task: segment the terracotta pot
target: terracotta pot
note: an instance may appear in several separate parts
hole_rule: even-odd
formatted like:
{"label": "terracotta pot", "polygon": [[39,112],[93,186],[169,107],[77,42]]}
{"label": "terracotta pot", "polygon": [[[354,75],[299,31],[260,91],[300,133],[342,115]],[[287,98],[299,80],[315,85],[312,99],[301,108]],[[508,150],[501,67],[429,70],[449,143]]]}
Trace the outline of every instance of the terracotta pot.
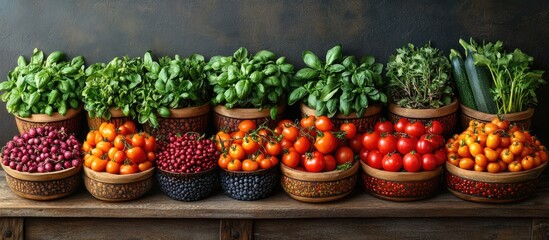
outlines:
{"label": "terracotta pot", "polygon": [[221,105],[216,105],[214,108],[214,123],[217,131],[222,130],[233,132],[238,130],[238,124],[242,121],[248,119],[254,121],[258,126],[262,124],[267,123],[267,127],[273,128],[275,127],[280,117],[283,113],[285,109],[285,105],[278,106],[278,116],[276,120],[271,119],[270,114],[270,109],[268,108],[259,110],[255,108],[236,108],[228,109]]}
{"label": "terracotta pot", "polygon": [[539,181],[539,177],[547,166],[548,162],[546,162],[536,168],[525,171],[517,172],[490,173],[486,172],[479,172],[462,169],[447,162],[445,177],[448,190],[453,194],[458,197],[465,200],[477,202],[504,203],[522,200],[530,196],[535,190]]}
{"label": "terracotta pot", "polygon": [[99,126],[104,122],[111,122],[115,124],[117,126],[121,126],[125,122],[131,119],[123,114],[122,110],[120,109],[115,108],[111,107],[109,110],[111,114],[111,118],[107,120],[108,119],[98,118],[90,118],[87,114],[87,119],[88,125],[90,129],[99,129]]}
{"label": "terracotta pot", "polygon": [[37,173],[19,172],[1,164],[5,172],[6,181],[12,192],[21,197],[34,200],[49,200],[61,198],[71,194],[81,185],[81,178],[79,173],[82,167],[73,167],[59,171],[44,173]]}
{"label": "terracotta pot", "polygon": [[389,110],[388,112],[389,118],[394,124],[401,118],[407,118],[408,120],[419,121],[425,124],[431,121],[436,120],[442,123],[444,130],[443,135],[447,137],[451,136],[454,132],[455,128],[457,124],[458,116],[458,112],[459,105],[457,99],[454,99],[449,105],[445,106],[435,109],[416,109],[404,108],[400,107],[396,104],[392,103],[389,104]]}
{"label": "terracotta pot", "polygon": [[439,187],[441,180],[442,166],[437,167],[434,171],[410,172],[391,172],[373,168],[361,161],[361,166],[363,171],[362,178],[365,190],[374,196],[382,199],[394,201],[412,201],[426,198],[434,194]]}
{"label": "terracotta pot", "polygon": [[334,201],[343,198],[353,191],[357,181],[357,174],[359,167],[358,162],[355,162],[351,168],[343,171],[341,170],[326,172],[315,173],[297,170],[281,164],[282,175],[281,180],[282,187],[291,198],[305,202],[325,202]]}
{"label": "terracotta pot", "polygon": [[[463,105],[460,105],[461,111],[461,125],[464,130],[469,126],[469,122],[472,120],[476,120],[480,122],[486,122],[484,123],[491,122],[498,115],[494,114],[489,114],[478,111],[467,107]],[[528,110],[516,113],[505,114],[501,115],[501,119],[508,121],[513,124],[516,124],[526,130],[529,130],[531,125],[531,120],[533,116],[534,112],[534,108],[529,108]]]}
{"label": "terracotta pot", "polygon": [[105,201],[113,202],[126,201],[138,198],[142,196],[150,190],[153,184],[153,178],[154,168],[151,168],[145,171],[132,174],[124,175],[113,174],[105,172],[97,172],[87,167],[84,167],[84,182],[87,190],[96,198]]}
{"label": "terracotta pot", "polygon": [[81,114],[83,108],[81,107],[77,109],[68,109],[64,116],[56,112],[50,116],[46,114],[33,114],[27,118],[22,118],[15,115],[16,124],[19,131],[22,134],[33,128],[47,126],[64,127],[68,133],[73,133],[77,134],[82,132],[83,126],[83,118]]}
{"label": "terracotta pot", "polygon": [[144,124],[144,130],[154,136],[166,136],[170,133],[182,133],[191,132],[204,133],[208,125],[209,113],[211,109],[211,105],[208,103],[200,106],[195,107],[191,107],[176,109],[170,109],[170,117],[166,118],[158,117],[159,126],[155,128],[151,127],[149,123]]}
{"label": "terracotta pot", "polygon": [[[343,123],[347,122],[354,123],[357,127],[357,132],[362,133],[366,132],[370,129],[373,129],[374,125],[378,122],[381,117],[382,113],[382,104],[373,104],[368,107],[362,117],[357,116],[356,112],[352,112],[348,117],[340,113],[331,118],[335,128],[338,129]],[[300,106],[302,117],[309,116],[316,116],[316,110],[309,107],[301,102]]]}

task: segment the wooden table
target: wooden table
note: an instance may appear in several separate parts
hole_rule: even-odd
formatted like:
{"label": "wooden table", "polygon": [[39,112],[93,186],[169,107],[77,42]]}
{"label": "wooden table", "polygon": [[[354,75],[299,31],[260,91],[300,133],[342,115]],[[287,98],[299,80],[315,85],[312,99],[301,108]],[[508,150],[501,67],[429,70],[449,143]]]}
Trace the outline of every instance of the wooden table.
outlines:
{"label": "wooden table", "polygon": [[480,204],[460,200],[443,189],[434,197],[420,201],[403,203],[390,202],[374,198],[359,188],[345,199],[331,203],[313,204],[299,202],[290,198],[280,189],[272,196],[262,200],[249,202],[233,200],[219,191],[204,200],[193,202],[182,202],[170,199],[156,187],[141,199],[128,202],[110,203],[96,200],[83,187],[75,194],[62,199],[42,202],[23,199],[12,193],[6,184],[4,172],[0,171],[0,235],[5,239],[137,239],[343,239],[549,239],[549,177],[544,176],[535,195],[522,202],[510,204]]}

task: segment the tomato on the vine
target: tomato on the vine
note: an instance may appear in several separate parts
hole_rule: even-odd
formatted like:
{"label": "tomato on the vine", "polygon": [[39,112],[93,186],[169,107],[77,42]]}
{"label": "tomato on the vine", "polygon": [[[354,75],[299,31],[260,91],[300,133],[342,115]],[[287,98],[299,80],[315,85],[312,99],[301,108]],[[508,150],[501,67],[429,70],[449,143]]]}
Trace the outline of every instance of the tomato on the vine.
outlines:
{"label": "tomato on the vine", "polygon": [[299,165],[300,159],[300,154],[295,151],[291,151],[287,153],[285,153],[282,157],[282,163],[287,166],[291,168],[295,168]]}
{"label": "tomato on the vine", "polygon": [[236,159],[242,160],[245,159],[246,155],[246,153],[243,147],[239,144],[233,143],[230,147],[228,152],[231,158]]}
{"label": "tomato on the vine", "polygon": [[332,171],[336,169],[337,167],[337,162],[333,155],[325,155],[324,158],[325,163],[324,170],[325,171]]}
{"label": "tomato on the vine", "polygon": [[242,163],[242,170],[245,171],[255,171],[259,168],[259,164],[257,162],[250,159],[245,159]]}
{"label": "tomato on the vine", "polygon": [[300,126],[304,128],[309,128],[314,126],[315,124],[315,116],[311,115],[304,117],[300,120]]}
{"label": "tomato on the vine", "polygon": [[338,139],[330,132],[322,132],[322,134],[317,136],[315,141],[314,146],[320,153],[326,154],[330,153],[335,150],[338,144]]}
{"label": "tomato on the vine", "polygon": [[340,127],[340,131],[346,132],[345,133],[345,138],[348,139],[352,139],[356,135],[357,129],[356,125],[353,123],[343,123]]}
{"label": "tomato on the vine", "polygon": [[257,126],[255,122],[251,120],[247,119],[242,121],[238,124],[238,128],[240,132],[241,131],[245,133],[249,133],[248,132],[253,130],[257,128]]}
{"label": "tomato on the vine", "polygon": [[265,152],[269,155],[274,156],[279,155],[282,151],[282,147],[280,143],[278,142],[272,141],[270,141],[265,144]]}
{"label": "tomato on the vine", "polygon": [[352,149],[346,146],[342,146],[338,148],[337,147],[335,154],[335,158],[338,165],[340,165],[346,163],[352,163],[354,159],[354,154],[352,150]]}
{"label": "tomato on the vine", "polygon": [[244,149],[247,154],[252,154],[259,150],[260,146],[260,144],[254,140],[252,136],[250,135],[248,135],[244,137],[242,144],[241,144],[243,149]]}
{"label": "tomato on the vine", "polygon": [[238,159],[232,159],[227,165],[227,170],[234,171],[241,171],[242,169],[242,162]]}
{"label": "tomato on the vine", "polygon": [[305,158],[305,162],[304,165],[305,169],[309,172],[320,172],[324,170],[325,164],[324,156],[320,154],[307,154]]}
{"label": "tomato on the vine", "polygon": [[314,124],[317,129],[323,132],[330,131],[332,130],[333,126],[333,124],[331,120],[326,116],[320,116],[318,117],[317,117]]}
{"label": "tomato on the vine", "polygon": [[287,126],[283,128],[282,133],[283,137],[289,141],[295,142],[296,140],[299,136],[299,130],[295,126],[289,125],[285,125]]}
{"label": "tomato on the vine", "polygon": [[311,144],[307,137],[303,136],[301,136],[294,142],[293,146],[296,151],[301,154],[303,154],[309,151],[311,146]]}

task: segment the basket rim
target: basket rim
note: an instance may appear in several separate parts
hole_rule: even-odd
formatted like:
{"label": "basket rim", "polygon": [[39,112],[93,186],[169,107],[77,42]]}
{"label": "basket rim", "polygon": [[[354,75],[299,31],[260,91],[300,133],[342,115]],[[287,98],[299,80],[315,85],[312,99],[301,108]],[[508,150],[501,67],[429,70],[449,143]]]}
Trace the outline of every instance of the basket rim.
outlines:
{"label": "basket rim", "polygon": [[[486,113],[476,110],[470,108],[462,104],[460,104],[460,108],[463,114],[469,117],[480,120],[489,122],[493,119],[499,115],[497,114],[490,114]],[[534,112],[534,108],[528,108],[527,110],[519,112],[504,114],[501,115],[503,119],[510,121],[521,121],[529,119],[533,117]]]}
{"label": "basket rim", "polygon": [[423,119],[432,118],[443,117],[455,113],[459,108],[458,100],[454,97],[451,103],[445,106],[439,108],[431,109],[419,109],[403,108],[392,102],[388,104],[388,108],[389,112],[397,115],[406,117],[411,118]]}
{"label": "basket rim", "polygon": [[[383,108],[382,104],[378,103],[373,103],[366,108],[366,110],[360,118],[356,113],[357,112],[352,112],[347,116],[346,116],[342,113],[338,111],[336,115],[332,118],[339,119],[357,119],[375,116],[376,114],[380,113],[383,109]],[[305,114],[309,116],[316,116],[316,110],[311,108],[302,102],[300,104],[300,109],[302,114]]]}
{"label": "basket rim", "polygon": [[106,172],[97,172],[89,168],[84,166],[84,174],[89,178],[93,180],[105,183],[115,184],[119,184],[132,183],[147,179],[153,175],[155,168],[153,167],[144,171],[131,174],[123,175],[117,174],[113,174]]}
{"label": "basket rim", "polygon": [[234,171],[226,169],[220,168],[218,168],[227,173],[235,175],[248,175],[257,174],[261,174],[268,171],[272,171],[278,168],[278,164],[283,165],[284,164],[277,163],[277,165],[271,167],[267,169],[259,169],[255,171]]}
{"label": "basket rim", "polygon": [[359,167],[359,162],[355,161],[350,169],[342,170],[336,170],[328,172],[317,172],[319,173],[302,171],[291,168],[283,164],[279,164],[281,165],[282,174],[290,178],[301,181],[323,181],[321,182],[333,181],[343,179],[349,177],[353,175],[358,171]]}
{"label": "basket rim", "polygon": [[66,114],[64,116],[59,113],[60,112],[55,112],[50,116],[46,114],[31,114],[30,117],[24,118],[25,117],[20,117],[14,114],[15,117],[17,121],[29,122],[34,123],[46,123],[63,121],[74,118],[74,117],[78,116],[83,109],[83,106],[78,107],[80,108],[75,109],[71,108],[67,110]]}
{"label": "basket rim", "polygon": [[[56,180],[66,178],[76,174],[82,169],[82,163],[77,167],[73,167],[57,171],[42,173],[32,173],[16,171],[5,165],[0,163],[4,172],[14,178],[21,180],[30,181],[43,181]],[[2,159],[0,156],[0,162]]]}
{"label": "basket rim", "polygon": [[158,167],[157,166],[156,171],[160,172],[161,174],[172,175],[176,177],[183,177],[198,176],[204,174],[210,173],[215,171],[219,168],[217,165],[213,165],[215,166],[207,170],[193,173],[180,173],[164,170]]}
{"label": "basket rim", "polygon": [[[266,118],[270,118],[270,108],[265,108],[261,109],[255,108],[234,108],[228,109],[223,105],[218,104],[214,108],[214,113],[227,117],[237,119],[249,119]],[[286,106],[285,104],[281,104],[277,106],[278,113],[279,115],[285,111]]]}
{"label": "basket rim", "polygon": [[535,168],[529,170],[517,172],[501,172],[497,173],[481,172],[477,172],[472,170],[468,170],[462,169],[446,161],[446,170],[452,174],[461,178],[465,178],[471,180],[484,182],[495,183],[513,183],[536,179],[540,176],[547,166],[549,161],[547,161]]}
{"label": "basket rim", "polygon": [[441,175],[443,169],[442,165],[436,167],[435,170],[428,171],[414,172],[393,172],[377,169],[369,166],[365,163],[361,161],[361,165],[364,173],[376,178],[385,180],[403,182],[408,182],[423,181],[432,179]]}

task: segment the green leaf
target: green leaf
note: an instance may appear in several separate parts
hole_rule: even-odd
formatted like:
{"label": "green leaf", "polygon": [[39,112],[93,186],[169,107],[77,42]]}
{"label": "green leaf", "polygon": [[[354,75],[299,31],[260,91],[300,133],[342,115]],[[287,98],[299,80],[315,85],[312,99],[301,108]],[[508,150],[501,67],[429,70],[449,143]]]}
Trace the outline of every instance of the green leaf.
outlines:
{"label": "green leaf", "polygon": [[319,72],[313,69],[309,68],[302,68],[304,69],[300,69],[295,75],[295,79],[298,80],[310,80],[315,78],[318,77],[319,73]]}
{"label": "green leaf", "polygon": [[330,65],[340,58],[342,56],[341,47],[342,49],[341,45],[337,45],[332,48],[333,49],[328,50],[327,54],[326,55],[326,65]]}
{"label": "green leaf", "polygon": [[363,56],[361,60],[361,64],[367,64],[365,65],[370,66],[374,64],[375,62],[375,58],[372,56]]}
{"label": "green leaf", "polygon": [[328,113],[328,115],[327,116],[331,118],[332,117],[337,113],[337,104],[338,100],[336,99],[331,99],[327,101],[326,105]]}
{"label": "green leaf", "polygon": [[[324,89],[323,91],[320,99],[322,101],[327,101],[331,99],[339,90],[339,88],[335,87],[337,88],[335,88],[326,94],[324,93]],[[324,88],[328,87],[330,86],[327,86]]]}
{"label": "green leaf", "polygon": [[239,80],[235,86],[236,94],[239,100],[240,99],[245,99],[249,94],[251,90],[251,87],[249,83],[249,80]]}
{"label": "green leaf", "polygon": [[274,60],[276,56],[275,55],[275,54],[267,50],[260,50],[259,53],[258,51],[254,57],[254,59],[264,61],[270,60]]}
{"label": "green leaf", "polygon": [[165,92],[165,85],[164,81],[163,81],[159,79],[160,80],[156,80],[155,83],[155,89],[162,93]]}
{"label": "green leaf", "polygon": [[302,57],[303,55],[303,60],[306,65],[313,69],[320,70],[322,69],[321,63],[318,57],[313,53],[307,50],[303,52]]}
{"label": "green leaf", "polygon": [[313,94],[310,94],[308,97],[307,101],[309,106],[314,107],[312,108],[316,107],[318,100],[317,96]]}
{"label": "green leaf", "polygon": [[338,73],[346,69],[345,68],[343,65],[339,64],[335,64],[330,66],[329,66],[327,70],[330,72],[334,73]]}
{"label": "green leaf", "polygon": [[348,100],[344,100],[341,98],[340,97],[339,104],[339,111],[343,113],[346,117],[347,116],[349,115],[351,111],[351,107],[350,100],[352,100],[353,99]]}
{"label": "green leaf", "polygon": [[288,104],[291,105],[295,104],[298,101],[304,97],[308,93],[306,89],[302,86],[297,88],[291,92],[288,100]]}
{"label": "green leaf", "polygon": [[27,62],[25,58],[23,56],[19,56],[17,61],[18,65],[18,67],[22,67],[27,66]]}
{"label": "green leaf", "polygon": [[36,48],[33,50],[33,54],[31,58],[31,62],[29,63],[34,64],[41,65],[43,61],[44,55],[42,51]]}
{"label": "green leaf", "polygon": [[[368,98],[366,94],[362,93],[362,95],[361,93],[359,97],[360,99],[360,104],[362,108],[367,108],[368,106]],[[357,110],[356,108],[355,110]]]}
{"label": "green leaf", "polygon": [[234,103],[236,101],[237,97],[235,88],[231,88],[233,87],[229,88],[224,92],[224,96],[227,103]]}
{"label": "green leaf", "polygon": [[147,51],[144,55],[144,60],[143,64],[146,68],[150,70],[152,66],[153,61],[151,56],[151,52],[149,51]]}
{"label": "green leaf", "polygon": [[0,84],[0,91],[7,90],[11,89],[11,87],[12,89],[14,85],[13,82],[5,81],[1,83]]}
{"label": "green leaf", "polygon": [[241,47],[233,54],[233,56],[238,62],[242,62],[243,60],[247,58],[248,54],[247,48]]}
{"label": "green leaf", "polygon": [[292,73],[294,68],[295,67],[291,64],[281,64],[280,66],[280,70],[285,73]]}
{"label": "green leaf", "polygon": [[134,73],[128,76],[131,83],[130,82],[129,88],[132,89],[134,88],[142,82],[142,80],[141,75],[137,74],[138,73]]}
{"label": "green leaf", "polygon": [[270,115],[271,119],[276,120],[278,114],[278,110],[277,106],[272,106],[274,107],[271,107],[270,111]]}
{"label": "green leaf", "polygon": [[315,112],[317,116],[327,115],[326,114],[327,112],[327,108],[325,102],[321,101],[318,101],[315,108],[316,110],[316,112]]}
{"label": "green leaf", "polygon": [[270,91],[272,92],[269,92],[267,96],[270,101],[274,103],[278,102],[278,94],[277,96],[276,92]]}
{"label": "green leaf", "polygon": [[160,80],[164,82],[166,82],[168,79],[168,75],[167,68],[165,67],[163,67],[160,71],[158,78]]}
{"label": "green leaf", "polygon": [[343,60],[342,65],[345,66],[347,68],[351,68],[351,67],[355,62],[355,57],[353,56],[348,56]]}
{"label": "green leaf", "polygon": [[250,80],[254,83],[258,83],[263,79],[264,75],[261,71],[255,71],[250,74]]}
{"label": "green leaf", "polygon": [[275,76],[270,76],[264,80],[263,83],[268,86],[279,86],[280,84],[280,83],[279,79]]}

